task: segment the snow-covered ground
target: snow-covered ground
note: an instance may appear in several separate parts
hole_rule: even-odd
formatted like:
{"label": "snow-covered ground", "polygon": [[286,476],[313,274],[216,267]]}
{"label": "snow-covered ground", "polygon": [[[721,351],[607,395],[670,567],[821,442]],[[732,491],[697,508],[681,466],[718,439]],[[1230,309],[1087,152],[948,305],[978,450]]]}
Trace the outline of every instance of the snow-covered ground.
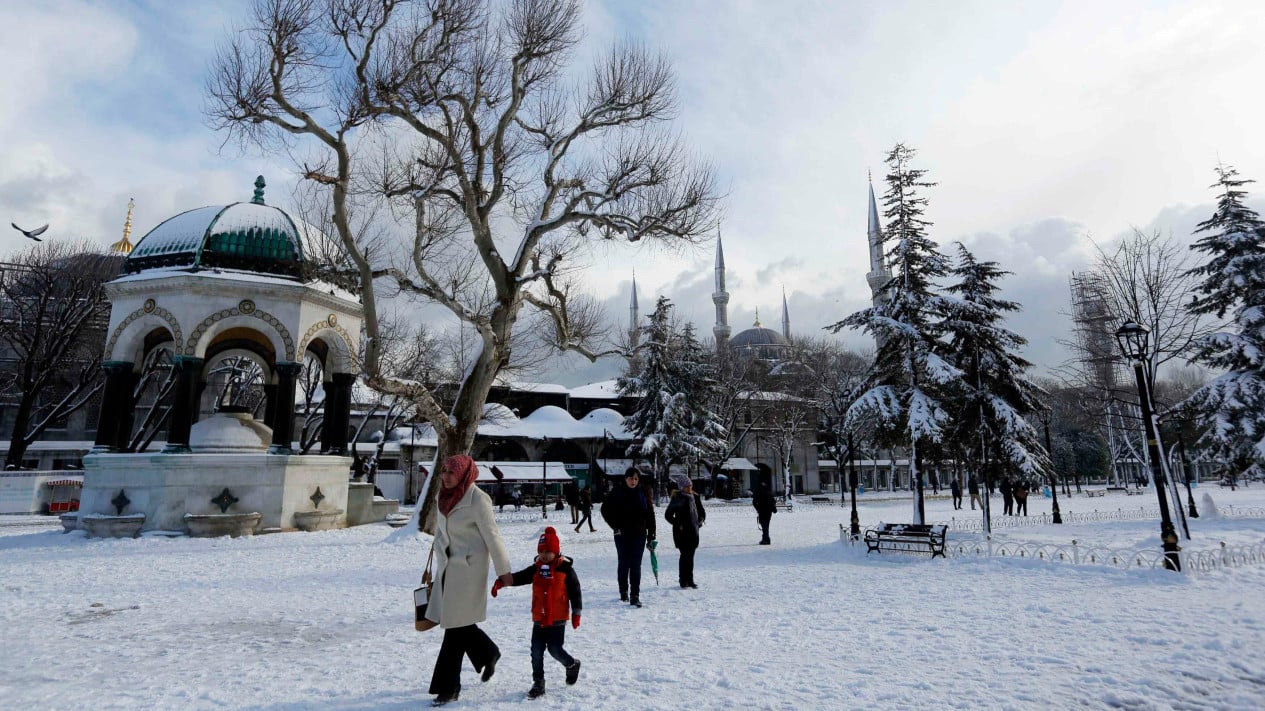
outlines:
{"label": "snow-covered ground", "polygon": [[[562,667],[547,657],[548,696],[529,702],[529,590],[511,589],[492,602],[486,628],[504,653],[495,678],[485,685],[466,667],[459,709],[547,706],[581,710],[766,708],[807,709],[1000,708],[1265,709],[1265,564],[1195,576],[1005,559],[866,556],[838,541],[847,510],[837,506],[804,506],[774,517],[772,547],[762,547],[750,507],[711,506],[697,560],[698,591],[675,586],[676,552],[663,540],[659,586],[646,566],[641,610],[619,603],[609,531],[575,534],[560,511],[563,552],[574,556],[585,594],[583,625],[567,635],[567,649],[584,663],[578,686],[564,686]],[[430,703],[426,688],[441,632],[413,632],[410,594],[425,559],[427,538],[389,544],[386,526],[226,540],[148,537],[136,540],[89,540],[30,518],[0,518],[0,707],[8,709],[94,708],[415,709]],[[1158,547],[1158,523],[1152,520],[999,529],[996,540]],[[1265,539],[1265,519],[1205,518],[1192,521],[1193,549]],[[505,521],[501,529],[516,569],[531,561],[541,523]],[[1153,496],[1064,497],[1063,512],[1154,506]],[[862,523],[909,520],[909,502],[862,498]],[[1235,491],[1205,487],[1219,506],[1265,507],[1265,485]],[[930,501],[929,519],[957,516],[945,499]],[[1048,499],[1032,497],[1032,513],[1048,512]]]}

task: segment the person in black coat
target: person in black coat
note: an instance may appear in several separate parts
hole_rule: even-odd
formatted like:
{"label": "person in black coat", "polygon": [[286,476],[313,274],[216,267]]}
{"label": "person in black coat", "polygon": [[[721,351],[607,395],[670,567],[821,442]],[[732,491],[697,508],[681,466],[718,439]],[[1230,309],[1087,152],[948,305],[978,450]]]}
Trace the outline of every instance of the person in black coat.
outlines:
{"label": "person in black coat", "polygon": [[1003,477],[998,487],[1003,499],[1003,515],[1014,515],[1013,511],[1014,499],[1012,495],[1012,487],[1008,477]]}
{"label": "person in black coat", "polygon": [[958,478],[954,477],[951,481],[951,492],[953,505],[955,510],[960,510],[962,507],[962,487]]}
{"label": "person in black coat", "polygon": [[680,551],[679,570],[679,582],[682,588],[698,588],[693,575],[695,553],[700,543],[699,530],[706,519],[700,496],[694,491],[692,481],[682,476],[677,482],[679,489],[673,496],[665,512],[665,518],[672,526],[674,546]]}
{"label": "person in black coat", "polygon": [[639,597],[642,561],[644,551],[650,542],[655,541],[656,527],[653,502],[640,485],[640,472],[634,466],[625,471],[625,486],[616,486],[603,503],[600,512],[607,525],[613,530],[618,557],[617,578],[621,599],[636,607],[642,607]]}
{"label": "person in black coat", "polygon": [[762,531],[762,538],[759,545],[771,545],[769,529],[772,515],[776,512],[776,502],[768,485],[760,481],[753,496],[752,503],[757,512],[758,522]]}

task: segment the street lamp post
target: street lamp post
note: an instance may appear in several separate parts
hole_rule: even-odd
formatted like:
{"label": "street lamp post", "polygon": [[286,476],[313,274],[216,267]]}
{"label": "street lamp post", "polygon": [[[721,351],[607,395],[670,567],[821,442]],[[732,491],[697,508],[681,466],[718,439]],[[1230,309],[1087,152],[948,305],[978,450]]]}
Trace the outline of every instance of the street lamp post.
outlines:
{"label": "street lamp post", "polygon": [[1050,408],[1038,410],[1038,415],[1043,425],[1047,452],[1051,467],[1050,482],[1052,501],[1052,524],[1063,524],[1058,499],[1058,478],[1054,463],[1050,430],[1050,424],[1052,413]]}
{"label": "street lamp post", "polygon": [[1127,320],[1116,332],[1116,337],[1123,353],[1132,362],[1139,398],[1139,406],[1144,425],[1150,459],[1150,464],[1161,516],[1161,538],[1165,555],[1165,568],[1180,572],[1181,566],[1177,533],[1171,520],[1166,494],[1164,490],[1165,480],[1162,467],[1163,450],[1153,413],[1149,382],[1144,371],[1144,365],[1148,357],[1148,344],[1149,330],[1146,326]]}
{"label": "street lamp post", "polygon": [[547,449],[549,441],[548,437],[542,437],[541,443],[542,447],[542,492],[541,496],[542,518],[547,520],[547,508],[548,504],[547,493]]}

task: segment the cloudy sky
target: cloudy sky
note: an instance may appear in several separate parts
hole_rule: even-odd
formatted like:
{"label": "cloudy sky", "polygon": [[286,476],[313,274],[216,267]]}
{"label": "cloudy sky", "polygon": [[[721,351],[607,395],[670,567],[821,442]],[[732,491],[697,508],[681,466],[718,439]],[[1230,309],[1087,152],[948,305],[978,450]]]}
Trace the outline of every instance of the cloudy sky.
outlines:
{"label": "cloudy sky", "polygon": [[[1067,277],[1090,258],[1091,239],[1106,243],[1135,226],[1188,239],[1192,226],[1211,212],[1213,167],[1222,159],[1247,177],[1265,180],[1265,104],[1259,84],[1265,73],[1265,2],[881,2],[591,0],[586,19],[590,48],[631,37],[668,54],[678,68],[682,102],[679,129],[716,167],[725,195],[723,225],[734,330],[750,325],[758,308],[765,325],[777,325],[782,288],[788,293],[794,330],[813,334],[859,307],[866,299],[866,171],[881,175],[884,152],[900,140],[919,149],[919,163],[939,185],[929,192],[932,236],[946,246],[957,240],[1015,272],[1006,291],[1026,307],[1011,326],[1032,341],[1028,356],[1045,368],[1065,358],[1055,341],[1066,334]],[[247,12],[246,0],[189,2],[51,0],[4,4],[0,44],[0,216],[28,228],[51,221],[50,235],[109,243],[119,238],[128,198],[136,197],[135,238],[178,210],[248,198],[255,174],[268,175],[271,196],[285,195],[293,174],[287,162],[225,150],[202,119],[204,73],[215,46]],[[624,319],[633,264],[645,307],[665,293],[706,333],[711,329],[711,246],[696,253],[667,255],[631,250],[597,257],[589,287]],[[549,378],[572,384],[604,377],[616,367],[608,364],[551,373]],[[23,246],[16,231],[0,232],[0,258]]]}

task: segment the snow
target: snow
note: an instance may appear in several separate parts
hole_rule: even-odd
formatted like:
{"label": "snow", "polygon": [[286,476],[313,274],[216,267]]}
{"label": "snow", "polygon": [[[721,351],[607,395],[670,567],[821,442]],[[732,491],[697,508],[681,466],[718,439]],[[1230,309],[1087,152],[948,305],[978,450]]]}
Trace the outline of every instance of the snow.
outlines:
{"label": "snow", "polygon": [[[584,586],[583,626],[567,632],[567,649],[584,663],[577,686],[564,686],[561,666],[546,657],[548,694],[544,702],[529,702],[530,590],[508,589],[490,603],[486,629],[504,654],[494,680],[482,685],[467,664],[461,697],[450,709],[672,709],[1007,708],[1258,709],[1265,706],[1265,564],[1196,575],[1003,559],[871,556],[839,542],[839,527],[849,516],[835,495],[832,506],[800,505],[772,517],[773,546],[760,546],[752,507],[710,501],[696,565],[697,591],[674,586],[677,557],[660,516],[660,585],[645,564],[641,610],[620,603],[614,579],[615,557],[608,528],[575,534],[563,512],[549,512]],[[57,518],[7,517],[0,524],[0,640],[6,655],[0,670],[0,696],[6,708],[125,708],[416,709],[430,703],[426,688],[441,636],[412,630],[411,592],[419,577],[430,539],[419,534],[388,544],[386,526],[232,539],[158,538],[95,540],[55,531]],[[1265,507],[1265,487],[1236,490],[1202,487],[1226,516],[1192,520],[1191,551],[1262,541],[1265,519],[1236,517],[1230,507]],[[998,528],[997,540],[1099,543],[1121,548],[1158,546],[1158,522],[1152,520]],[[532,513],[505,513],[499,527],[516,570],[530,562],[542,524]],[[910,499],[868,494],[860,497],[861,524],[907,520]],[[1064,513],[1154,505],[1153,494],[1134,498],[1113,493],[1101,498],[1061,497]],[[946,498],[927,498],[931,521],[978,514],[951,510]],[[1049,500],[1033,495],[1032,513],[1048,512]]]}

